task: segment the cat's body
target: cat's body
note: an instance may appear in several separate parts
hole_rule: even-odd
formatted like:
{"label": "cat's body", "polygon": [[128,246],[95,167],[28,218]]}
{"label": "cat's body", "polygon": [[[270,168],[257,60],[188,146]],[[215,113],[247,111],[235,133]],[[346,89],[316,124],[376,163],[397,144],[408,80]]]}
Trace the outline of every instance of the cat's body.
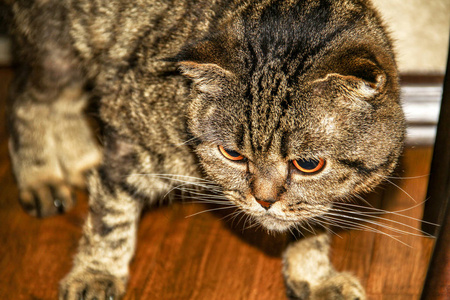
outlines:
{"label": "cat's body", "polygon": [[[63,211],[72,205],[71,186],[83,184],[83,173],[100,162],[101,156],[81,112],[88,96],[98,102],[102,129],[103,159],[100,165],[89,172],[90,211],[73,270],[61,283],[61,299],[75,299],[82,294],[89,299],[123,295],[128,277],[128,264],[134,252],[136,227],[143,204],[157,200],[181,180],[192,181],[205,175],[233,203],[268,230],[285,231],[311,218],[319,218],[329,210],[332,202],[344,201],[353,195],[371,189],[393,170],[401,150],[404,131],[404,122],[398,99],[398,78],[391,46],[377,15],[366,1],[217,1],[145,0],[141,1],[39,0],[13,2],[13,30],[22,65],[11,93],[13,100],[10,108],[11,156],[21,192],[21,202],[32,215],[45,216]],[[298,241],[288,248],[284,256],[284,274],[290,295],[297,298],[353,299],[364,298],[364,293],[355,278],[334,271],[327,257],[328,239],[324,234]],[[84,87],[88,84],[94,86],[89,95]]]}

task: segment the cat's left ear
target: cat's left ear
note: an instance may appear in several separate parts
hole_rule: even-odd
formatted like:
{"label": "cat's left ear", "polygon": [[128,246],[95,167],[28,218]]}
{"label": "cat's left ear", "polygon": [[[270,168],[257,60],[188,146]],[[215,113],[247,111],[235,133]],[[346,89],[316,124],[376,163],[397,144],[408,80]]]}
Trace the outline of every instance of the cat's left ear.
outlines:
{"label": "cat's left ear", "polygon": [[392,79],[397,77],[395,67],[392,63],[385,68],[381,68],[380,64],[371,59],[352,56],[340,58],[326,75],[319,79],[313,81],[314,92],[321,94],[342,96],[349,99],[362,100],[370,100],[386,92],[388,86],[392,84]]}
{"label": "cat's left ear", "polygon": [[186,76],[192,80],[195,86],[200,92],[213,94],[219,91],[229,83],[233,76],[233,73],[227,70],[216,64],[212,63],[201,63],[189,61],[179,61],[179,67],[182,74]]}

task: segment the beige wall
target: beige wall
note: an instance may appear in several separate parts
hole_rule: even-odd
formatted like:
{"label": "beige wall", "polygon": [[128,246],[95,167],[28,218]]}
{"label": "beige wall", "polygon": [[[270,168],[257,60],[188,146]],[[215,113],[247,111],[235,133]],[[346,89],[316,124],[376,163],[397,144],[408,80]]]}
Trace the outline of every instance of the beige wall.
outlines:
{"label": "beige wall", "polygon": [[450,24],[450,0],[372,0],[381,13],[389,28],[395,41],[397,55],[397,59],[400,70],[404,73],[413,72],[436,73],[444,73],[447,60],[448,47]]}

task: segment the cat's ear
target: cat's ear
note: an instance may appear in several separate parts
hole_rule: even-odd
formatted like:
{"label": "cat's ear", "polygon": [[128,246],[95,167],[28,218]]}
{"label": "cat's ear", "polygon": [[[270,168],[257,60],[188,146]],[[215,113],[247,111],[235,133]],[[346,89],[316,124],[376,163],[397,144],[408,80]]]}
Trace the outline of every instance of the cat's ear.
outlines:
{"label": "cat's ear", "polygon": [[328,95],[332,94],[342,96],[346,98],[358,100],[369,100],[374,98],[378,95],[383,94],[386,90],[388,83],[388,73],[372,60],[366,58],[351,57],[339,60],[334,66],[334,68],[323,77],[313,81],[313,87],[315,92],[319,94],[324,94]]}
{"label": "cat's ear", "polygon": [[229,83],[233,76],[232,72],[229,71],[216,64],[212,63],[201,63],[189,61],[179,61],[179,67],[182,74],[192,80],[195,86],[200,92],[207,93],[214,93],[218,92]]}
{"label": "cat's ear", "polygon": [[186,46],[175,56],[165,60],[167,61],[178,62],[181,73],[192,80],[196,88],[202,92],[208,92],[215,91],[223,86],[233,78],[233,72],[230,71],[231,67],[226,49],[230,47],[225,46],[230,42],[218,35],[207,38]]}

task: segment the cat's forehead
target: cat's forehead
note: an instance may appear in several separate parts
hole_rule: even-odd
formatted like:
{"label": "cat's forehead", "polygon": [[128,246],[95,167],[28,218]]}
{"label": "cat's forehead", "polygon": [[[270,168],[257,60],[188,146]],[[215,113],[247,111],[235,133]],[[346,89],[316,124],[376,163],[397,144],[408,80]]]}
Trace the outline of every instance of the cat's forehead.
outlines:
{"label": "cat's forehead", "polygon": [[[337,126],[336,121],[331,112],[327,112],[324,108],[315,107],[312,101],[297,98],[290,100],[297,95],[286,90],[280,91],[281,87],[278,87],[278,94],[268,90],[260,91],[259,95],[255,90],[253,96],[247,96],[242,102],[241,111],[230,111],[225,119],[233,122],[218,122],[215,130],[219,131],[223,142],[230,147],[243,152],[246,156],[265,159],[289,159],[318,152],[325,148],[328,140]],[[242,115],[241,122],[235,122],[235,115]]]}

